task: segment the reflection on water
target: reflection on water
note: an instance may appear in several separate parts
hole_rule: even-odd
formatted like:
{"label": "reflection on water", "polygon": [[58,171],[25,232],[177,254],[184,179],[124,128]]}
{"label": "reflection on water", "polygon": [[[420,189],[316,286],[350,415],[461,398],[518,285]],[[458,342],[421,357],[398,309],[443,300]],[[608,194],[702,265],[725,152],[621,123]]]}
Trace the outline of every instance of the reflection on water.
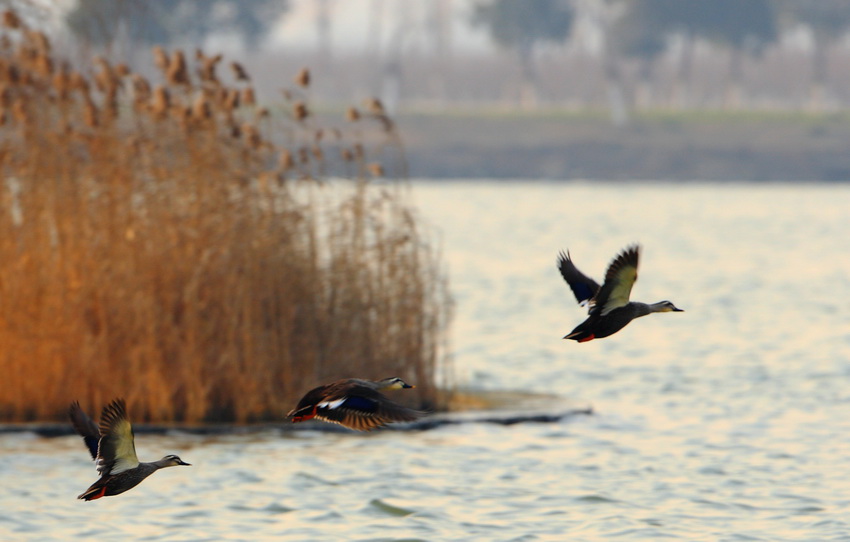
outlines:
{"label": "reflection on water", "polygon": [[[549,393],[594,406],[596,413],[551,424],[460,424],[423,432],[382,432],[369,435],[309,432],[209,437],[177,434],[140,438],[136,448],[144,461],[175,452],[194,466],[159,472],[127,494],[86,503],[73,499],[97,477],[94,467],[78,438],[43,439],[22,434],[0,435],[0,540],[64,540],[75,538],[178,540],[546,540],[616,538],[631,540],[808,540],[847,539],[850,532],[850,416],[850,188],[824,185],[504,184],[421,182],[414,185],[414,197],[424,216],[440,227],[458,310],[452,340],[457,375],[463,384],[486,389],[519,389]],[[554,267],[558,250],[569,249],[580,268],[600,280],[610,257],[633,240],[645,246],[634,299],[651,302],[668,298],[687,311],[637,320],[612,337],[580,345],[559,339],[585,316]]]}

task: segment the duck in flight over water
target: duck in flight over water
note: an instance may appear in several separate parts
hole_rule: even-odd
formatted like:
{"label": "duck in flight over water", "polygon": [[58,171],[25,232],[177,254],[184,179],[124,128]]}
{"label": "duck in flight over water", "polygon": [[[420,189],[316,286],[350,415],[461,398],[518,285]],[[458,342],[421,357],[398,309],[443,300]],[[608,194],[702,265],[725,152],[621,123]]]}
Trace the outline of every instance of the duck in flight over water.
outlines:
{"label": "duck in flight over water", "polygon": [[629,301],[631,290],[636,280],[640,249],[639,245],[632,245],[620,252],[609,265],[602,286],[578,270],[573,263],[569,254],[559,253],[557,266],[562,276],[570,287],[580,305],[588,305],[588,318],[563,338],[584,342],[609,336],[617,332],[636,318],[655,312],[684,312],[669,301],[662,301],[651,304]]}
{"label": "duck in flight over water", "polygon": [[96,460],[97,470],[101,477],[77,498],[88,501],[122,493],[136,486],[153,473],[162,468],[181,465],[190,466],[175,455],[168,455],[155,462],[139,462],[135,451],[133,430],[126,413],[126,406],[123,399],[116,399],[102,409],[99,426],[82,410],[78,402],[71,403],[69,415],[74,428],[83,438],[92,458]]}
{"label": "duck in flight over water", "polygon": [[406,389],[414,387],[396,376],[378,381],[365,380],[352,378],[340,380],[310,390],[287,415],[294,423],[306,421],[313,418],[342,425],[356,430],[367,431],[391,422],[413,421],[425,413],[396,404],[385,397],[379,390]]}

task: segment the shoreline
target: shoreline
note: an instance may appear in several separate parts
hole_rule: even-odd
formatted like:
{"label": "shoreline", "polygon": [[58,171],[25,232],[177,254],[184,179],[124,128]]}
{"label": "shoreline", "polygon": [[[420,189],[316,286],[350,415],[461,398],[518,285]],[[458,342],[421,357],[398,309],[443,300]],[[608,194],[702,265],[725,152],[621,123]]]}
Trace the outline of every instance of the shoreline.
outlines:
{"label": "shoreline", "polygon": [[659,111],[634,114],[628,125],[616,128],[602,112],[573,112],[558,110],[539,112],[497,111],[400,112],[395,118],[404,143],[410,178],[455,179],[486,178],[495,180],[512,179],[584,179],[672,181],[804,181],[837,182],[850,180],[850,116],[841,112],[820,114],[777,112]]}
{"label": "shoreline", "polygon": [[[297,431],[310,431],[352,433],[371,433],[356,431],[333,423],[317,422],[306,422],[298,424],[279,422],[238,425],[233,424],[175,425],[145,424],[133,424],[134,434],[145,434],[162,435],[178,433],[202,436],[229,435],[250,435],[267,432],[291,433]],[[370,432],[386,431],[426,431],[449,425],[481,423],[500,425],[512,425],[526,423],[555,423],[565,419],[580,416],[591,416],[595,414],[592,408],[587,408],[548,413],[503,413],[491,412],[478,416],[455,416],[451,414],[441,414],[433,416],[427,416],[415,422],[390,424]],[[52,438],[78,435],[69,424],[53,423],[34,423],[30,424],[0,424],[0,435],[30,433],[43,438]]]}
{"label": "shoreline", "polygon": [[[514,391],[454,390],[447,411],[431,413],[414,422],[390,424],[377,430],[414,431],[430,430],[447,425],[474,423],[486,423],[504,425],[511,425],[519,423],[553,423],[569,417],[596,414],[592,406],[570,406],[566,399],[555,396]],[[339,425],[318,421],[313,421],[296,424],[281,421],[240,424],[232,423],[205,423],[201,424],[161,423],[156,424],[134,423],[132,428],[136,434],[166,434],[175,432],[196,435],[218,435],[253,434],[271,431],[286,433],[295,431],[356,432]],[[0,435],[18,433],[31,433],[41,437],[50,438],[77,435],[70,423],[60,422],[24,422],[20,423],[0,423]]]}

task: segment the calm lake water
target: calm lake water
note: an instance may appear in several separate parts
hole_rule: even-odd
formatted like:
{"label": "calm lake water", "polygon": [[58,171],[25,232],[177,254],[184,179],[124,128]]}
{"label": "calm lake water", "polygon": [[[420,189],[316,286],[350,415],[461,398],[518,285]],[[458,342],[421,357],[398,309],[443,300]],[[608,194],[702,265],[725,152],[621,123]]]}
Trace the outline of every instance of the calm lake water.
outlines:
{"label": "calm lake water", "polygon": [[[554,395],[553,408],[592,404],[596,414],[551,423],[451,425],[420,432],[385,431],[366,435],[309,431],[209,437],[191,435],[139,436],[138,455],[150,461],[172,451],[194,466],[161,471],[128,494],[87,503],[75,499],[97,476],[78,437],[47,439],[28,434],[0,435],[0,540],[470,540],[850,540],[850,185],[798,185],[422,182],[413,183],[412,196],[425,218],[438,227],[457,305],[452,341],[454,379],[460,384],[487,390],[513,389]],[[687,312],[647,316],[609,338],[581,344],[560,339],[585,317],[555,268],[557,251],[569,249],[579,268],[600,280],[611,257],[635,240],[645,247],[633,299],[651,302],[668,298]]]}

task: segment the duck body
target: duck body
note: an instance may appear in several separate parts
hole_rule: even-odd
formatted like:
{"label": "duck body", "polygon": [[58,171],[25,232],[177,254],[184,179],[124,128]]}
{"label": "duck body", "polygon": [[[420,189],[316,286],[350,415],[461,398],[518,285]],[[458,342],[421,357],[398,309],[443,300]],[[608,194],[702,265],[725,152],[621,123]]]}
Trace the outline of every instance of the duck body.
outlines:
{"label": "duck body", "polygon": [[137,468],[112,475],[102,476],[83,493],[77,498],[88,501],[93,500],[103,497],[118,495],[136,486],[158,469],[151,463],[140,463]]}
{"label": "duck body", "polygon": [[99,426],[82,410],[78,402],[72,403],[69,410],[69,416],[75,429],[82,437],[92,457],[95,461],[100,478],[77,498],[88,501],[120,494],[136,486],[159,469],[179,465],[190,465],[175,455],[168,455],[155,462],[140,462],[136,455],[134,444],[134,434],[126,413],[126,406],[123,399],[115,399],[102,410]]}
{"label": "duck body", "polygon": [[626,305],[612,310],[607,317],[591,316],[577,326],[564,338],[574,340],[578,342],[585,342],[610,336],[623,328],[636,318],[650,314],[649,305],[638,302],[630,302]]}
{"label": "duck body", "polygon": [[582,342],[607,337],[619,331],[635,319],[656,312],[684,312],[667,300],[651,304],[629,301],[631,290],[637,278],[640,249],[639,245],[631,245],[616,256],[607,269],[604,282],[601,286],[595,281],[578,270],[573,263],[569,254],[560,253],[557,264],[559,271],[573,292],[579,304],[589,306],[588,318],[563,338]]}
{"label": "duck body", "polygon": [[286,415],[295,423],[306,421],[314,418],[331,423],[336,423],[356,430],[367,431],[390,422],[412,421],[420,417],[423,413],[397,404],[386,398],[379,390],[403,389],[415,387],[395,377],[376,381],[352,378],[340,380],[314,388],[305,394],[294,409]]}

